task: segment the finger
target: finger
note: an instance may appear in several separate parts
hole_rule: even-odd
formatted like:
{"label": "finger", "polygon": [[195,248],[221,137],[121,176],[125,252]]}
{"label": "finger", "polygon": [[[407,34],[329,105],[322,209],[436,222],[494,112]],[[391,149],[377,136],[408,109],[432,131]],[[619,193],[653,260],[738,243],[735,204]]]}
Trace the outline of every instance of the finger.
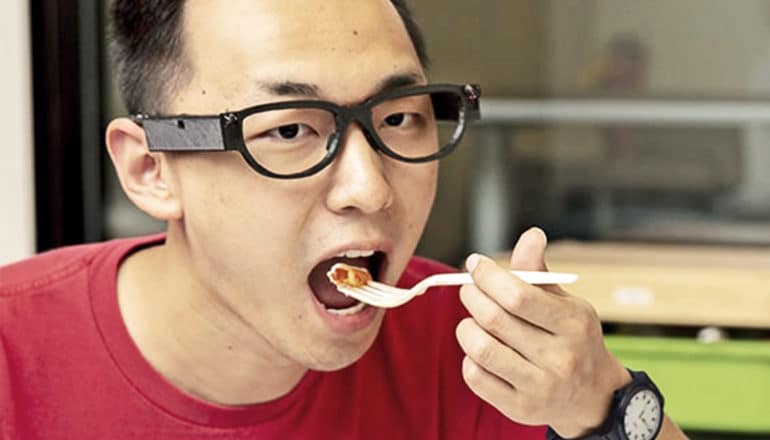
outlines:
{"label": "finger", "polygon": [[469,387],[477,396],[497,409],[502,413],[513,420],[519,419],[516,409],[522,399],[521,394],[513,387],[493,374],[487,371],[470,357],[466,356],[463,360],[462,369],[463,379]]}
{"label": "finger", "polygon": [[[549,271],[545,262],[545,255],[547,244],[547,237],[545,233],[541,228],[533,227],[523,233],[519,238],[511,254],[510,265],[511,269],[518,270]],[[542,286],[547,290],[554,293],[563,294],[564,292],[561,288],[555,285]]]}
{"label": "finger", "polygon": [[474,392],[476,394],[484,400],[494,405],[494,402],[504,401],[517,393],[515,388],[495,375],[486,370],[469,356],[465,356],[463,360],[462,369],[463,377],[465,381]]}
{"label": "finger", "polygon": [[545,233],[541,228],[533,227],[521,234],[511,254],[510,265],[512,269],[540,271],[548,271],[547,267],[545,263],[545,251],[547,244],[547,237]]}
{"label": "finger", "polygon": [[511,386],[517,388],[533,382],[538,369],[514,350],[499,341],[486,332],[471,318],[466,318],[459,323],[456,329],[456,336],[460,345],[465,353],[479,365]]}
{"label": "finger", "polygon": [[468,260],[468,268],[473,279],[474,284],[506,311],[550,332],[555,333],[559,330],[559,322],[568,317],[571,307],[565,296],[551,294],[538,287],[527,284],[517,277],[488,258],[474,253]]}
{"label": "finger", "polygon": [[551,343],[553,335],[545,330],[509,313],[474,285],[466,285],[460,289],[460,299],[473,318],[481,327],[503,343],[516,351],[532,363],[542,367],[536,358],[537,353],[545,346]]}

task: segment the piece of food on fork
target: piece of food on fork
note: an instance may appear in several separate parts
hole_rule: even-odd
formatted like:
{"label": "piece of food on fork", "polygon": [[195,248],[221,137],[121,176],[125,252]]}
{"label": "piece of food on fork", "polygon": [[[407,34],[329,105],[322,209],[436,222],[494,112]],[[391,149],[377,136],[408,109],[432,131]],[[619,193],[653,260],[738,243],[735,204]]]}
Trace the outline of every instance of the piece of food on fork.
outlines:
{"label": "piece of food on fork", "polygon": [[354,288],[365,286],[372,281],[372,277],[368,270],[364,268],[353,266],[343,263],[336,263],[331,268],[327,274],[330,280],[337,286],[344,286]]}
{"label": "piece of food on fork", "polygon": [[[377,307],[390,308],[402,305],[424,292],[431,287],[467,284],[474,283],[469,273],[457,273],[437,274],[427,277],[410,289],[402,289],[374,281],[366,268],[352,266],[342,263],[337,263],[330,268],[327,276],[340,292],[361,302]],[[530,284],[569,284],[575,282],[578,278],[576,274],[529,271],[510,271],[513,275]]]}

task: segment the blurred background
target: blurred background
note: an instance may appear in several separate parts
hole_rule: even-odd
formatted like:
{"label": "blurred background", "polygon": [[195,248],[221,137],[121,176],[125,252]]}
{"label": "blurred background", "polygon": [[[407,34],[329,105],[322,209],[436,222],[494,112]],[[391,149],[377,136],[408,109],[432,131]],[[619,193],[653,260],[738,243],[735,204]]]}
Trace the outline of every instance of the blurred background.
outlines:
{"label": "blurred background", "polygon": [[[549,260],[554,268],[579,272],[583,281],[574,291],[593,302],[604,322],[609,345],[628,364],[649,370],[665,390],[672,416],[695,438],[770,438],[770,294],[770,0],[412,0],[412,6],[427,38],[433,82],[474,82],[483,86],[482,122],[475,126],[460,149],[443,162],[437,203],[418,253],[458,266],[470,251],[482,251],[504,259],[523,230],[534,224],[546,229],[552,244]],[[102,142],[106,122],[125,113],[111,80],[104,38],[106,2],[99,0],[4,1],[0,18],[0,47],[6,60],[0,75],[4,161],[0,161],[0,197],[6,208],[0,219],[0,265],[58,246],[160,231],[164,226],[134,209],[119,189]]]}

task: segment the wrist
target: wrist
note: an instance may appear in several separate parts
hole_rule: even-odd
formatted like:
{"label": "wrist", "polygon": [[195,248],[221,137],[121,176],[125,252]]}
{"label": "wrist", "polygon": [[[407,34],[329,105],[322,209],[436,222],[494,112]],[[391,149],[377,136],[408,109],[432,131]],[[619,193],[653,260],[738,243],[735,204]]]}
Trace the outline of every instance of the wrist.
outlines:
{"label": "wrist", "polygon": [[563,439],[574,439],[584,437],[594,433],[601,433],[606,427],[606,422],[612,419],[613,404],[615,392],[631,383],[632,377],[629,371],[618,361],[614,359],[615,367],[612,375],[607,375],[602,387],[606,391],[596,394],[600,397],[595,400],[596,404],[587,406],[584,411],[576,411],[570,415],[573,420],[565,420],[564,423],[554,423],[550,424],[551,428]]}

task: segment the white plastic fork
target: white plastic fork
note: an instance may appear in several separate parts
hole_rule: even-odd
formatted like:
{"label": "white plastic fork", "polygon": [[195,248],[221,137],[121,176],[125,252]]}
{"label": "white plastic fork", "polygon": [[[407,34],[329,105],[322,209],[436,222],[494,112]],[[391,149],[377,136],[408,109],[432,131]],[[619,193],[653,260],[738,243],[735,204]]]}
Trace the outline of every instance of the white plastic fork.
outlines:
{"label": "white plastic fork", "polygon": [[[422,294],[431,287],[469,284],[474,283],[469,273],[434,274],[424,279],[410,289],[404,289],[373,281],[369,281],[366,285],[359,287],[350,287],[342,285],[337,285],[337,289],[344,294],[365,303],[376,307],[387,308],[397,307],[406,303],[418,295]],[[511,271],[511,273],[518,277],[524,282],[535,285],[552,284],[571,284],[578,280],[577,274],[528,271]]]}

